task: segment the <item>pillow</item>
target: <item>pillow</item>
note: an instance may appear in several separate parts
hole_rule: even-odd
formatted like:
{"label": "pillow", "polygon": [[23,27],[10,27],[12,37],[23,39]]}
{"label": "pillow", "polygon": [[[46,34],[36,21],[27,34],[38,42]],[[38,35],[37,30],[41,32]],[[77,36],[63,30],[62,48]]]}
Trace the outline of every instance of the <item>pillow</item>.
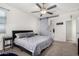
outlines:
{"label": "pillow", "polygon": [[17,38],[19,38],[30,37],[34,36],[34,33],[33,32],[29,32],[27,33],[19,33],[15,34]]}
{"label": "pillow", "polygon": [[33,33],[28,33],[27,37],[29,37],[27,38],[32,37],[36,35]]}
{"label": "pillow", "polygon": [[26,33],[17,33],[19,34],[15,34],[17,38],[22,38],[26,37]]}

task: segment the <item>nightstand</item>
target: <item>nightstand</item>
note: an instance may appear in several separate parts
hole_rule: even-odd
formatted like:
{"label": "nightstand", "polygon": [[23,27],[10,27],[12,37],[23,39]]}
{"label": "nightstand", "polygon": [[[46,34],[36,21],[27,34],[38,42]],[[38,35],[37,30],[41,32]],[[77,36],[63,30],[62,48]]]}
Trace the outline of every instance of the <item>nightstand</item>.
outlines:
{"label": "nightstand", "polygon": [[12,39],[14,38],[10,37],[6,36],[8,37],[3,37],[3,49],[5,52],[6,47],[12,48],[13,42],[12,43],[13,40]]}

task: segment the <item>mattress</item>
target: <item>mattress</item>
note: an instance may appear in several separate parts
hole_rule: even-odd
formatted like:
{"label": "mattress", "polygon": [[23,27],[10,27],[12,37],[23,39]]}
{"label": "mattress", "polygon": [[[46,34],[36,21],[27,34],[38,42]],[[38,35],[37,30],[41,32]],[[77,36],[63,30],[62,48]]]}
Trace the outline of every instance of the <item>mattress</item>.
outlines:
{"label": "mattress", "polygon": [[37,36],[26,38],[15,38],[14,43],[18,45],[23,47],[29,51],[33,53],[33,55],[39,54],[41,51],[43,49],[47,47],[51,44],[53,40],[48,36],[43,36],[37,35]]}

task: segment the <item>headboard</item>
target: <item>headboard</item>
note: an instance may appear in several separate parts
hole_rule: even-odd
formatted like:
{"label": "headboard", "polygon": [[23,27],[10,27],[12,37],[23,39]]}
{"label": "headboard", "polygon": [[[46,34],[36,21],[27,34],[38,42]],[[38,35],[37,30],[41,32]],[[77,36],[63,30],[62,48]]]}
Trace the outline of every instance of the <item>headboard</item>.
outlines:
{"label": "headboard", "polygon": [[25,33],[29,32],[33,32],[33,30],[13,30],[12,32],[13,42],[16,37],[16,35],[14,34],[19,33],[23,33],[27,32]]}

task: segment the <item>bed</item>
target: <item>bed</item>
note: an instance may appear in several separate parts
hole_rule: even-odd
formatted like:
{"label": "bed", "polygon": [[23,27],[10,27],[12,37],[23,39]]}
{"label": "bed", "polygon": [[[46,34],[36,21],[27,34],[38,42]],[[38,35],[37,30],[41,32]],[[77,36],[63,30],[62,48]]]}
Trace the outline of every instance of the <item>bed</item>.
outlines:
{"label": "bed", "polygon": [[39,55],[43,49],[47,48],[48,47],[52,44],[53,40],[50,36],[47,36],[35,35],[31,37],[27,37],[19,38],[16,37],[16,33],[25,33],[34,32],[31,30],[23,30],[19,31],[13,31],[13,44],[21,47],[21,48],[25,48],[23,49],[30,51],[34,57],[34,55]]}

